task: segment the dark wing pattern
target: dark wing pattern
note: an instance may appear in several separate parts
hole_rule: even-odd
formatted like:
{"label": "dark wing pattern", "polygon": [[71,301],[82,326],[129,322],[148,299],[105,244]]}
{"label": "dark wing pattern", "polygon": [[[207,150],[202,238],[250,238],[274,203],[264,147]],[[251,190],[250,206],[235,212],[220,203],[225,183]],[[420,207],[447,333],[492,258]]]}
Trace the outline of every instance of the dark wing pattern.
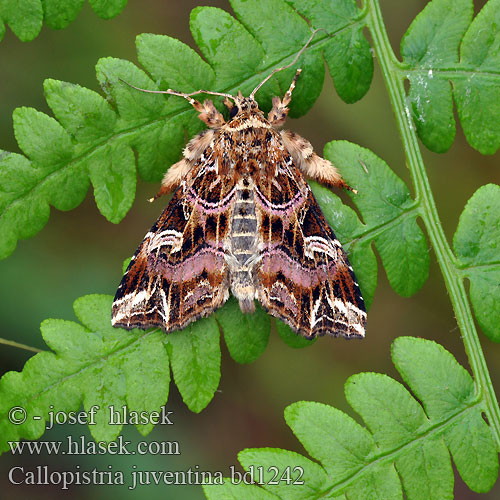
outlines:
{"label": "dark wing pattern", "polygon": [[131,328],[161,327],[165,331],[180,329],[199,318],[208,315],[223,304],[228,299],[228,268],[224,255],[224,242],[227,237],[234,196],[234,181],[228,176],[222,178],[218,175],[216,163],[211,159],[210,151],[206,151],[207,155],[199,160],[188,177],[178,188],[168,206],[145,237],[135,254],[119,286],[113,303],[112,316],[112,326]]}
{"label": "dark wing pattern", "polygon": [[365,333],[366,317],[364,302],[346,254],[325,219],[305,179],[295,166],[291,157],[285,153],[282,161],[276,165],[276,171],[256,178],[255,202],[259,231],[259,262],[257,266],[258,299],[267,311],[286,322],[296,332],[308,338],[329,334],[349,338],[363,337]]}

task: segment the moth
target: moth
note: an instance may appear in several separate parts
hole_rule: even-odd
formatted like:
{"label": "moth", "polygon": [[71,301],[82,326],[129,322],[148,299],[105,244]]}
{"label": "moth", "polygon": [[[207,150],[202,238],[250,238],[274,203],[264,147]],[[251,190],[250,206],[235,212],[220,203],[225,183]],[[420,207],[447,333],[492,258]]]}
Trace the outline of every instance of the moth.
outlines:
{"label": "moth", "polygon": [[[314,179],[327,186],[350,189],[332,164],[315,153],[309,141],[292,132],[278,129],[284,124],[295,85],[300,73],[299,68],[284,98],[274,97],[267,118],[259,107],[254,95],[274,74],[295,64],[314,34],[289,65],[274,70],[247,97],[203,90],[187,94],[171,90],[148,92],[169,94],[187,99],[208,128],[193,138],[184,149],[183,158],[167,170],[156,198],[173,191],[171,201],[145,237],[132,259],[117,290],[112,309],[112,325],[126,329],[160,327],[166,332],[181,329],[199,318],[207,316],[224,304],[232,291],[243,313],[253,313],[256,299],[268,313],[284,321],[297,333],[309,339],[326,334],[351,338],[365,337],[366,313],[361,292],[346,254],[326,220],[304,176]],[[192,97],[197,94],[222,96],[230,114],[228,122],[209,99],[201,103]]]}

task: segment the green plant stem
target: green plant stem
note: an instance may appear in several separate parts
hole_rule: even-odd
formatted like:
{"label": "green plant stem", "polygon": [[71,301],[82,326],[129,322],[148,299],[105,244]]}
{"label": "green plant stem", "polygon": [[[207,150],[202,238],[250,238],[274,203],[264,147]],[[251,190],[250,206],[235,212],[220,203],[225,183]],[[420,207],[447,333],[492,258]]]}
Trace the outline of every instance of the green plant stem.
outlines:
{"label": "green plant stem", "polygon": [[23,349],[29,351],[37,353],[39,352],[43,352],[42,350],[37,348],[20,343],[13,341],[1,338],[0,339],[0,344],[2,344],[6,345]]}
{"label": "green plant stem", "polygon": [[398,128],[401,135],[407,161],[411,174],[416,194],[416,199],[420,206],[419,212],[424,222],[444,278],[474,377],[479,398],[484,398],[485,410],[498,448],[500,451],[500,410],[474,323],[471,309],[460,270],[456,265],[454,256],[443,232],[419,147],[418,141],[406,99],[404,84],[406,74],[401,63],[397,60],[388,39],[378,0],[367,0],[368,13],[367,21],[373,40],[373,44],[382,72],[395,115]]}

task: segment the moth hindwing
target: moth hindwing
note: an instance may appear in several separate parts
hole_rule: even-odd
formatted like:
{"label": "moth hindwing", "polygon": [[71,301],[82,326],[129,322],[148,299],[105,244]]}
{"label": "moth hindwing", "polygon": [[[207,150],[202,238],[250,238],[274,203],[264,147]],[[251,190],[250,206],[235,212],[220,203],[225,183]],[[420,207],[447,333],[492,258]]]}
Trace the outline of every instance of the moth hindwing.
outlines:
{"label": "moth hindwing", "polygon": [[[137,249],[119,286],[113,303],[112,324],[117,327],[132,328],[160,327],[167,332],[181,328],[221,307],[232,292],[244,313],[254,312],[256,299],[272,315],[285,321],[293,330],[307,338],[328,334],[353,338],[365,336],[366,312],[358,284],[345,252],[326,221],[305,179],[305,175],[331,187],[349,188],[333,165],[316,154],[307,140],[292,132],[278,130],[286,118],[291,97],[300,69],[284,98],[273,97],[273,106],[266,118],[253,97],[264,81],[247,97],[204,91],[185,94],[169,90],[163,92],[187,98],[209,128],[189,141],[183,159],[171,167],[165,175],[158,196],[174,191],[172,199]],[[231,118],[227,122],[211,101],[198,102],[192,96],[201,92],[223,96]]]}

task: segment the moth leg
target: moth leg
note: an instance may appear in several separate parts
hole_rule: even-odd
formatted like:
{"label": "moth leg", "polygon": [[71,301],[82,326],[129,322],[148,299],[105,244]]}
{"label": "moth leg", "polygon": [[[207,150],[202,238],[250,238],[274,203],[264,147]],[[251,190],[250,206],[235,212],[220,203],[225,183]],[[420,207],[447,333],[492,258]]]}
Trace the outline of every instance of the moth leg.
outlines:
{"label": "moth leg", "polygon": [[165,174],[163,178],[160,190],[154,197],[149,200],[151,202],[160,197],[171,192],[179,186],[183,179],[187,176],[193,165],[201,156],[213,139],[214,131],[210,129],[208,129],[195,136],[186,146],[183,151],[184,158],[170,167]]}
{"label": "moth leg", "polygon": [[173,165],[168,169],[163,178],[160,189],[155,196],[148,200],[151,202],[162,196],[167,194],[177,188],[181,183],[183,178],[188,174],[192,167],[192,163],[184,158]]}
{"label": "moth leg", "polygon": [[282,100],[278,97],[273,97],[272,102],[273,106],[271,110],[268,115],[268,119],[271,124],[276,127],[282,125],[285,121],[289,110],[287,106],[291,101],[291,96],[296,84],[296,82],[302,70],[298,69],[294,77],[290,86]]}
{"label": "moth leg", "polygon": [[334,165],[329,161],[321,157],[315,153],[310,142],[294,132],[288,131],[281,131],[280,133],[284,144],[286,148],[291,155],[296,165],[304,175],[319,182],[320,183],[329,187],[343,188],[356,193],[356,190],[347,185]]}
{"label": "moth leg", "polygon": [[[190,141],[184,150],[184,158],[169,168],[162,181],[162,185],[158,193],[148,201],[153,201],[159,197],[164,195],[172,191],[179,186],[183,178],[187,175],[194,163],[201,155],[211,142],[213,135],[213,131],[204,131]],[[200,113],[198,117],[211,129],[215,129],[219,128],[225,124],[224,117],[215,107],[212,101],[206,99],[202,104],[188,95],[179,93],[175,94],[186,98],[193,107]]]}

